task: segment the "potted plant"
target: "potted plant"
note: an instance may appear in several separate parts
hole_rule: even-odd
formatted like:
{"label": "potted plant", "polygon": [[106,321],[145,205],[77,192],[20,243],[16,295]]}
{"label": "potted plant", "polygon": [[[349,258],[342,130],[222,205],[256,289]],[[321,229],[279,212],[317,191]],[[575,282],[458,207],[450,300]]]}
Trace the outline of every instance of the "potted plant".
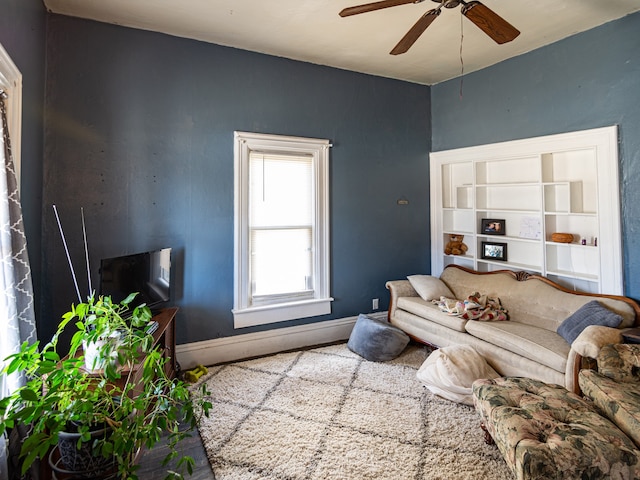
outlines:
{"label": "potted plant", "polygon": [[[150,309],[143,305],[132,309],[130,317],[125,316],[135,293],[119,303],[113,303],[109,297],[91,297],[85,302],[72,307],[63,317],[52,340],[40,350],[37,342],[31,345],[24,343],[18,352],[8,357],[3,374],[24,371],[28,383],[0,401],[0,434],[20,423],[30,426],[29,434],[24,440],[21,450],[23,474],[36,459],[50,462],[54,470],[67,471],[78,469],[91,479],[112,471],[113,478],[136,479],[136,458],[142,447],[152,448],[161,438],[166,437],[169,450],[164,464],[176,459],[177,471],[168,471],[167,478],[181,478],[184,471],[191,474],[194,460],[187,456],[180,457],[177,451],[178,442],[189,435],[189,431],[196,427],[199,415],[208,415],[210,406],[205,385],[193,396],[183,381],[168,378],[164,368],[167,361],[146,328],[151,318]],[[62,332],[71,325],[76,327],[66,356],[59,353],[59,340]],[[97,357],[86,366],[83,346],[88,347],[99,344]],[[60,465],[56,454],[70,452],[77,458],[67,459]],[[78,460],[77,455],[83,452],[91,454],[90,460]],[[59,444],[59,440],[69,438],[70,442]],[[186,424],[190,429],[178,428]]]}

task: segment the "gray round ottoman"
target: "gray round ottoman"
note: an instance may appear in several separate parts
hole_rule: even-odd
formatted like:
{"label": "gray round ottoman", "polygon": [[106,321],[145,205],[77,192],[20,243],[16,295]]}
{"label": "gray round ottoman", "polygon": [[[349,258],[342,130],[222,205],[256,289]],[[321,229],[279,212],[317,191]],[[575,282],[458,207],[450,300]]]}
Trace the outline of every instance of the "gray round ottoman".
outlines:
{"label": "gray round ottoman", "polygon": [[387,322],[382,321],[360,314],[351,333],[347,345],[350,350],[366,359],[366,360],[379,362],[391,360],[399,356],[410,341],[408,335],[398,328],[393,326]]}

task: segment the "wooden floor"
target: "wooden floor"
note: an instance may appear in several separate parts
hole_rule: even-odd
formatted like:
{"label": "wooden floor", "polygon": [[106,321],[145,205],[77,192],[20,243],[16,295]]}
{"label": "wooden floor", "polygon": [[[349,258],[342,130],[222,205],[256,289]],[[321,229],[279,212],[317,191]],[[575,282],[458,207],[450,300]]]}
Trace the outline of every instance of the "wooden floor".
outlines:
{"label": "wooden floor", "polygon": [[[197,429],[192,432],[191,437],[183,440],[178,446],[180,454],[191,456],[195,462],[193,475],[189,476],[185,472],[185,479],[198,480],[216,480],[206,455],[199,433]],[[162,462],[169,450],[164,443],[159,443],[152,449],[144,452],[139,462],[140,468],[138,475],[141,480],[147,480],[164,479],[167,474],[167,470],[170,466],[162,466]],[[171,465],[175,465],[174,461]]]}

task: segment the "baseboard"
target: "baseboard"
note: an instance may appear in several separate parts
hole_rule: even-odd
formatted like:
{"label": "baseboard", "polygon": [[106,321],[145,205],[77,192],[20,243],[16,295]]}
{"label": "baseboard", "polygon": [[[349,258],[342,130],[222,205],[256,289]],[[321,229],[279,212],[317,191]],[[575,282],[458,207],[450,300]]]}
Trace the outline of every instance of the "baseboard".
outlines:
{"label": "baseboard", "polygon": [[[190,369],[197,365],[211,365],[302,348],[310,346],[347,340],[358,316],[354,316],[334,320],[241,335],[185,344],[177,345],[176,350],[176,357],[182,369]],[[376,312],[368,316],[385,320],[388,312]]]}

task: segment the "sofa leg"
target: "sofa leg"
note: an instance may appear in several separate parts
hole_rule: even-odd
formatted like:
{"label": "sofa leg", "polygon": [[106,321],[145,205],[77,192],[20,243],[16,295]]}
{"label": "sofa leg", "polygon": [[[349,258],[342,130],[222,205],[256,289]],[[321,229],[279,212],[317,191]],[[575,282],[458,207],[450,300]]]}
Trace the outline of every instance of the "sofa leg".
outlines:
{"label": "sofa leg", "polygon": [[494,445],[496,443],[495,442],[485,425],[483,422],[480,426],[483,431],[484,435],[484,440],[486,444],[490,445]]}

